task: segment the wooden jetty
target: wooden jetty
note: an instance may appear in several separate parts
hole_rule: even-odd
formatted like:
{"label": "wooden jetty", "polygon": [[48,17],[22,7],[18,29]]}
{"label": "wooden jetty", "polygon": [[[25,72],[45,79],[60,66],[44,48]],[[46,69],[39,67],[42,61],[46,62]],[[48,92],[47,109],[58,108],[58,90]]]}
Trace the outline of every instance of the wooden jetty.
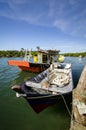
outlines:
{"label": "wooden jetty", "polygon": [[86,64],[85,66],[80,77],[77,87],[73,90],[73,98],[72,111],[71,122],[71,126],[70,130],[86,130]]}

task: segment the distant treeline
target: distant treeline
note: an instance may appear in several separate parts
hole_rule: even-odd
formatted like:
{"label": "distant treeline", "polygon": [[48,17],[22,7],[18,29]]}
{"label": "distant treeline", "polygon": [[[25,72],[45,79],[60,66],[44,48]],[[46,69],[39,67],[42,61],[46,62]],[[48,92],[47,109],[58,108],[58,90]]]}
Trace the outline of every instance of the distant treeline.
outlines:
{"label": "distant treeline", "polygon": [[5,50],[7,51],[2,50],[4,51],[0,51],[0,57],[23,57],[25,53],[23,51],[13,50]]}
{"label": "distant treeline", "polygon": [[76,53],[65,53],[64,56],[68,56],[75,57],[80,57],[78,56],[85,57],[86,56],[86,52],[80,52]]}
{"label": "distant treeline", "polygon": [[[1,50],[0,53],[0,57],[24,57],[25,53],[25,51],[19,50],[21,51],[15,50],[8,50],[4,51],[6,50]],[[66,56],[77,57],[81,56],[84,57],[86,56],[86,52],[80,52],[78,53],[65,53],[62,55]],[[32,55],[38,54],[37,53],[37,51],[32,51]],[[29,52],[28,51],[28,53],[29,53]]]}
{"label": "distant treeline", "polygon": [[[7,51],[1,50],[0,53],[0,57],[24,57],[25,53],[25,51],[19,50],[21,51],[15,50],[5,50]],[[34,55],[38,53],[35,51],[31,53],[33,54],[31,55]],[[30,51],[26,52],[29,53],[29,52]]]}

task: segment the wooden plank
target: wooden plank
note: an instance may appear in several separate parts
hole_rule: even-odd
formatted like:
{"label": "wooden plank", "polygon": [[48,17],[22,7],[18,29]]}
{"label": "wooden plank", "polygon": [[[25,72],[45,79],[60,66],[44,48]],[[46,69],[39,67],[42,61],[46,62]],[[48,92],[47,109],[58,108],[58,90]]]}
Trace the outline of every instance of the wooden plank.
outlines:
{"label": "wooden plank", "polygon": [[76,123],[74,123],[71,128],[70,130],[86,130],[86,127],[81,125],[82,124]]}
{"label": "wooden plank", "polygon": [[85,66],[80,77],[77,87],[73,90],[73,98],[72,113],[75,121],[73,123],[72,121],[74,120],[71,119],[71,126],[70,130],[86,130],[86,64]]}

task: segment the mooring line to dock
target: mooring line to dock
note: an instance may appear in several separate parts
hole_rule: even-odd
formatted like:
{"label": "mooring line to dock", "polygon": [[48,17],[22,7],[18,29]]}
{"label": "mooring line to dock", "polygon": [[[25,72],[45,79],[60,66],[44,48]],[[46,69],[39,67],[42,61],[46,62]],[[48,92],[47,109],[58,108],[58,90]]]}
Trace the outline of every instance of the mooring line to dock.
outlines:
{"label": "mooring line to dock", "polygon": [[70,116],[72,120],[74,120],[72,112],[71,113],[68,107],[67,103],[63,95],[61,94],[60,94],[63,100],[67,110],[69,115]]}

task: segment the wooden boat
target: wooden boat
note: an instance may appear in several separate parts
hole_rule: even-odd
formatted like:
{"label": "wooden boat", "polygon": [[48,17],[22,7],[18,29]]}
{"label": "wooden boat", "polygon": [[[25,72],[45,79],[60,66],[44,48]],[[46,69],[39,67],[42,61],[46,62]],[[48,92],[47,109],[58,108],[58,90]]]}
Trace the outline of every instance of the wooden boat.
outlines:
{"label": "wooden boat", "polygon": [[53,58],[53,61],[56,60],[57,62],[58,58],[59,51],[55,50],[49,50],[45,51],[40,49],[36,52],[38,53],[34,55],[31,54],[31,52],[30,50],[28,55],[28,51],[26,51],[25,56],[23,61],[19,60],[8,60],[8,65],[15,66],[19,67],[19,69],[25,71],[38,72],[38,73],[43,71],[49,67],[51,62],[53,62],[51,61]]}
{"label": "wooden boat", "polygon": [[72,92],[73,86],[72,76],[71,69],[71,64],[66,64],[60,63],[62,64],[54,63],[49,67],[49,68],[36,76],[23,83],[22,85],[18,86],[16,85],[12,87],[13,90],[17,92],[16,95],[18,97],[24,97],[28,102],[34,110],[34,111],[38,113],[42,111],[44,109],[51,105],[55,104],[58,100],[64,96],[64,97],[68,95]]}

